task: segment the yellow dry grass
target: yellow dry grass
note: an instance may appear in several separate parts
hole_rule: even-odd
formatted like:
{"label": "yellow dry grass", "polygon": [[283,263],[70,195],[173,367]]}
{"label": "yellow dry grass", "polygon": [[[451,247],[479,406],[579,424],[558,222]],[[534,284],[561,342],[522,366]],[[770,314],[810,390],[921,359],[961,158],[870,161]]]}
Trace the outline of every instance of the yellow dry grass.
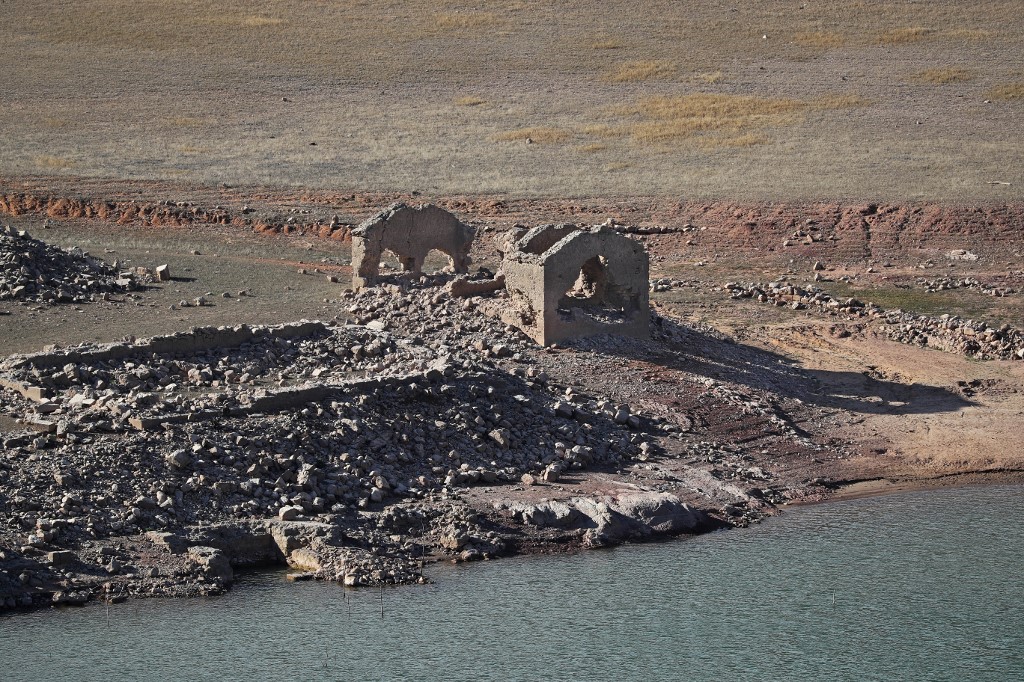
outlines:
{"label": "yellow dry grass", "polygon": [[886,45],[897,45],[918,42],[932,36],[935,32],[931,29],[923,27],[904,27],[883,31],[877,38],[875,43]]}
{"label": "yellow dry grass", "polygon": [[703,72],[695,75],[695,79],[700,82],[706,84],[716,84],[723,81],[723,74],[721,70],[710,72]]}
{"label": "yellow dry grass", "polygon": [[928,69],[917,73],[911,76],[911,81],[924,84],[946,84],[970,81],[973,77],[973,73],[969,70],[957,67],[948,67],[946,68],[938,68]]}
{"label": "yellow dry grass", "polygon": [[[257,34],[239,29],[285,29],[289,23],[288,19],[263,15],[226,12],[214,14],[203,12],[201,8],[194,8],[192,15],[193,22],[205,33],[225,31],[229,33],[241,34],[252,36]],[[147,27],[146,31],[130,36],[123,36],[132,41],[141,39],[145,36],[166,38],[162,27]],[[273,35],[275,31],[260,31],[264,35]],[[160,44],[153,46],[159,49],[163,49],[167,46]],[[120,27],[111,26],[112,31],[121,31]]]}
{"label": "yellow dry grass", "polygon": [[619,138],[624,136],[628,133],[621,127],[604,124],[589,124],[583,127],[583,132],[588,135],[601,138],[608,139]]}
{"label": "yellow dry grass", "polygon": [[743,134],[722,136],[718,137],[708,137],[700,139],[699,144],[701,147],[711,149],[720,147],[733,148],[738,148],[749,147],[770,143],[772,139],[761,133],[745,133]]}
{"label": "yellow dry grass", "polygon": [[241,24],[246,27],[256,28],[263,27],[279,26],[285,23],[285,19],[261,16],[248,16],[241,19]]}
{"label": "yellow dry grass", "polygon": [[822,96],[808,102],[809,108],[817,109],[821,110],[826,109],[836,109],[865,106],[872,104],[870,99],[865,98],[857,94],[847,93],[842,94],[835,94]]}
{"label": "yellow dry grass", "polygon": [[1024,99],[1024,83],[1007,83],[991,88],[987,93],[988,98],[1000,100],[1009,100]]}
{"label": "yellow dry grass", "polygon": [[33,160],[38,167],[51,170],[72,168],[74,166],[73,162],[64,158],[48,155],[37,155]]}
{"label": "yellow dry grass", "polygon": [[657,145],[692,137],[701,134],[713,134],[719,132],[734,132],[753,127],[775,126],[793,122],[793,115],[805,106],[797,100],[748,96],[705,94],[693,94],[673,97],[649,97],[634,105],[622,107],[618,110],[620,115],[638,117],[642,120],[630,125],[631,137],[635,142],[646,146]]}
{"label": "yellow dry grass", "polygon": [[643,61],[630,61],[622,64],[603,76],[603,80],[613,83],[621,83],[640,82],[671,77],[676,71],[675,64],[666,60],[647,60]]}
{"label": "yellow dry grass", "polygon": [[582,145],[578,147],[578,152],[590,154],[605,150],[609,147],[605,144],[601,143],[589,143],[591,144]]}
{"label": "yellow dry grass", "polygon": [[[837,0],[784,7],[778,3],[680,3],[667,0],[538,3],[525,0],[406,0],[402,2],[243,0],[86,0],[53,3],[5,0],[0,38],[13,47],[0,57],[5,103],[0,115],[0,165],[6,175],[41,173],[35,155],[73,159],[74,169],[51,172],[89,177],[163,178],[173,169],[189,169],[195,182],[261,183],[398,190],[576,193],[698,191],[726,195],[753,191],[814,197],[835,195],[969,197],[997,191],[1017,198],[1023,146],[1018,139],[1019,55],[1024,53],[1024,20],[1019,0],[880,2]],[[791,111],[713,113],[707,121],[608,112],[608,105],[641,103],[644,97],[692,92],[794,98]],[[955,85],[907,86],[912,75],[947,65],[972,71],[972,95],[1004,83],[991,96],[1013,100],[968,116],[947,101]],[[845,74],[878,104],[844,117],[827,109],[864,103],[854,98],[812,99]],[[560,150],[599,169],[608,160],[630,161],[630,171],[587,176],[559,162]],[[933,112],[944,124],[910,129],[887,125],[910,109]],[[541,153],[509,153],[514,142],[494,142],[495,135],[538,141]],[[826,51],[837,60],[817,68],[809,59]],[[734,154],[701,154],[701,148],[739,147]],[[644,142],[640,132],[665,134],[667,142]],[[1014,182],[1010,189],[984,184],[996,176]],[[398,141],[409,154],[381,154]],[[556,133],[515,132],[533,125]],[[833,172],[836,158],[844,159],[842,175]],[[609,81],[631,59],[634,68]],[[607,151],[578,151],[591,145],[606,145]],[[186,142],[205,152],[177,150]],[[770,159],[751,172],[752,159]],[[452,172],[436,173],[439,162]]]}
{"label": "yellow dry grass", "polygon": [[984,29],[952,29],[941,32],[943,37],[972,41],[984,40],[995,36],[997,32]]}
{"label": "yellow dry grass", "polygon": [[803,114],[809,111],[841,108],[866,105],[868,101],[854,94],[835,94],[811,100],[718,94],[688,94],[690,95],[647,97],[636,103],[612,109],[612,115],[633,120],[619,126],[608,126],[593,132],[609,138],[615,134],[628,134],[634,144],[645,147],[658,147],[692,139],[702,146],[744,147],[767,143],[770,139],[758,131],[762,129],[794,124],[802,120]]}
{"label": "yellow dry grass", "polygon": [[545,144],[563,142],[567,140],[571,137],[571,133],[563,129],[548,127],[536,126],[499,133],[493,137],[497,141],[523,141],[541,144]]}

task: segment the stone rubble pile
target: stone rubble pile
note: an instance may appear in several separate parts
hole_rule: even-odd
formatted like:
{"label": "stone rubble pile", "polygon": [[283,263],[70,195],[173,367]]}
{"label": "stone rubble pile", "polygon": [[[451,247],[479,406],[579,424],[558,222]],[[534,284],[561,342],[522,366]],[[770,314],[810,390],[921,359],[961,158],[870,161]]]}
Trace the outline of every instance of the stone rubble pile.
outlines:
{"label": "stone rubble pile", "polygon": [[884,315],[885,324],[882,328],[889,337],[897,341],[961,354],[983,360],[1024,360],[1024,331],[1007,324],[997,327],[989,326],[986,322],[964,319],[955,315],[944,314],[938,317],[918,315],[894,311]]}
{"label": "stone rubble pile", "polygon": [[697,280],[687,280],[668,278],[649,279],[649,290],[653,293],[663,292],[678,289],[685,288],[702,289],[702,283]]}
{"label": "stone rubble pile", "polygon": [[818,287],[800,287],[784,281],[774,281],[766,284],[744,284],[729,282],[725,284],[725,289],[730,292],[731,299],[752,299],[780,307],[788,307],[794,310],[801,310],[809,308],[818,308],[827,313],[852,319],[867,317],[876,317],[884,311],[874,304],[866,304],[854,298],[839,300]]}
{"label": "stone rubble pile", "polygon": [[90,361],[89,354],[73,350],[66,354],[67,362],[52,362],[60,353],[14,358],[3,364],[14,366],[5,375],[10,379],[40,388],[49,398],[33,407],[34,411],[46,415],[63,430],[69,420],[82,430],[120,430],[129,416],[157,419],[161,416],[218,410],[230,415],[276,389],[340,383],[370,373],[380,377],[415,369],[425,369],[427,355],[406,343],[398,345],[392,335],[357,327],[329,328],[323,325],[312,325],[312,333],[302,338],[289,338],[273,333],[275,328],[234,328],[252,330],[252,338],[234,348],[159,354],[141,345],[138,353]]}
{"label": "stone rubble pile", "polygon": [[86,302],[114,293],[121,293],[137,289],[139,284],[134,273],[121,273],[114,267],[78,249],[65,250],[32,237],[26,232],[5,225],[0,231],[0,300],[28,301],[52,304]]}
{"label": "stone rubble pile", "polygon": [[[335,530],[285,542],[284,558],[316,577],[365,584],[416,581],[424,553],[441,551],[468,560],[500,555],[507,547],[501,535],[457,511],[462,487],[552,483],[573,470],[597,467],[616,468],[653,452],[647,433],[659,425],[620,404],[557,387],[530,359],[526,337],[475,311],[474,300],[453,299],[433,288],[414,285],[348,295],[349,313],[365,326],[306,323],[289,328],[223,328],[98,347],[85,345],[32,356],[13,356],[0,366],[0,385],[21,387],[0,390],[7,417],[34,424],[38,431],[6,435],[0,457],[0,548],[6,565],[25,567],[26,580],[0,588],[0,603],[10,607],[41,596],[40,581],[59,579],[96,596],[100,578],[82,584],[48,558],[52,552],[72,551],[77,572],[121,581],[125,590],[215,589],[225,581],[214,555],[186,551],[181,575],[148,579],[136,554],[102,554],[98,549],[150,531],[179,534],[200,525],[323,522]],[[237,345],[206,348],[202,339],[245,338]],[[415,534],[394,532],[402,523],[420,526]]]}
{"label": "stone rubble pile", "polygon": [[935,279],[917,278],[917,285],[924,287],[927,292],[934,292],[961,289],[970,289],[977,290],[984,294],[996,297],[1005,297],[1019,292],[1011,287],[1003,287],[988,283],[983,283],[973,277],[960,278],[946,277]]}
{"label": "stone rubble pile", "polygon": [[622,234],[652,235],[663,234],[685,233],[698,230],[695,226],[688,222],[680,226],[676,225],[639,225],[623,223],[613,218],[609,218],[601,226],[610,228]]}
{"label": "stone rubble pile", "polygon": [[1008,324],[997,327],[991,326],[984,322],[965,319],[955,315],[944,314],[940,316],[918,315],[899,310],[886,311],[872,303],[863,303],[853,298],[838,300],[817,287],[801,287],[785,282],[777,281],[766,284],[752,284],[744,285],[733,282],[724,285],[734,299],[749,298],[781,307],[787,306],[795,310],[814,308],[831,315],[844,317],[849,320],[866,318],[880,322],[882,331],[895,341],[957,353],[983,360],[1024,360],[1024,331]]}
{"label": "stone rubble pile", "polygon": [[460,298],[449,296],[444,290],[432,285],[446,278],[422,276],[418,283],[412,284],[395,277],[396,284],[388,284],[364,290],[357,294],[346,293],[342,300],[350,305],[346,311],[356,323],[372,329],[391,331],[410,340],[413,345],[421,345],[457,364],[486,359],[510,358],[517,361],[522,359],[526,349],[534,347],[529,338],[520,330],[479,312],[481,297]]}

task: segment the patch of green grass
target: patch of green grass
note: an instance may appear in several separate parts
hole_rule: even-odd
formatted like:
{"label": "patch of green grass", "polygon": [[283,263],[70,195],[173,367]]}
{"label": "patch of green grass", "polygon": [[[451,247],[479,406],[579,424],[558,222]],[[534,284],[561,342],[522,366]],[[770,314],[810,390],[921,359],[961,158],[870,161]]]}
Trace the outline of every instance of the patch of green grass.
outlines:
{"label": "patch of green grass", "polygon": [[993,320],[1007,317],[1007,311],[1000,306],[993,306],[993,299],[977,292],[960,290],[928,292],[915,284],[908,289],[886,286],[855,287],[843,282],[826,282],[819,285],[836,298],[855,298],[862,301],[875,303],[887,311],[899,309],[909,313],[933,316],[945,314],[958,315],[965,318]]}

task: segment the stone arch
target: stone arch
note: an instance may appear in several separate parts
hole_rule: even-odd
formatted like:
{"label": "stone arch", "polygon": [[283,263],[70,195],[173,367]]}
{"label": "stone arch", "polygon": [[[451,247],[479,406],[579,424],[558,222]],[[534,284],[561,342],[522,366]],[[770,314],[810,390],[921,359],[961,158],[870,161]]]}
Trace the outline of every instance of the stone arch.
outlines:
{"label": "stone arch", "polygon": [[403,271],[413,276],[421,275],[424,261],[430,251],[435,250],[449,256],[455,273],[466,273],[470,262],[469,253],[475,234],[473,228],[461,222],[451,213],[432,205],[412,207],[400,203],[394,205],[364,222],[352,232],[352,252],[353,288],[357,290],[374,284],[379,276],[380,261],[384,251],[389,250],[397,255]]}
{"label": "stone arch", "polygon": [[441,249],[437,248],[431,248],[425,255],[423,263],[423,268],[424,272],[431,273],[442,271],[446,269],[454,271],[455,265],[455,257]]}

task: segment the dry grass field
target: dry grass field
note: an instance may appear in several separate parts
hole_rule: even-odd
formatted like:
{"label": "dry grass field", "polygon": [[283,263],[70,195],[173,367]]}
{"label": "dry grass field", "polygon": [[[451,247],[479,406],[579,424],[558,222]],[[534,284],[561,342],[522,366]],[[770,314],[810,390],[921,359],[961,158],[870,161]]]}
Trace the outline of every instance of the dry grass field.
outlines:
{"label": "dry grass field", "polygon": [[200,184],[303,186],[360,190],[503,193],[516,196],[668,195],[696,198],[1003,201],[1022,197],[1024,173],[1024,12],[1011,0],[896,2],[849,1],[736,3],[624,2],[404,2],[129,0],[4,1],[0,7],[0,174],[171,180]]}

